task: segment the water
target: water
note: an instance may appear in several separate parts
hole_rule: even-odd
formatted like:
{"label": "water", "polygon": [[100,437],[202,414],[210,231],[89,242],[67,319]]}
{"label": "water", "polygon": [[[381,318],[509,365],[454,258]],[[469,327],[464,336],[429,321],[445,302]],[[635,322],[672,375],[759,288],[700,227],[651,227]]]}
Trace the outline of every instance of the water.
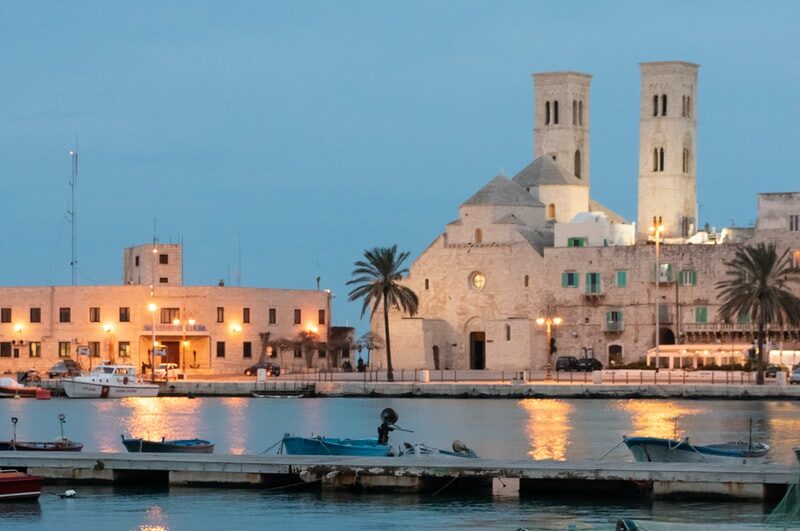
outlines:
{"label": "water", "polygon": [[[156,398],[113,400],[0,400],[0,438],[10,438],[11,424],[2,430],[3,420],[19,416],[18,439],[49,440],[59,435],[57,415],[63,412],[67,418],[65,435],[85,443],[85,451],[122,451],[120,433],[156,438],[201,437],[215,441],[217,453],[259,453],[278,441],[285,432],[342,436],[373,436],[382,407],[393,407],[400,415],[399,426],[414,430],[414,434],[393,433],[394,443],[407,439],[447,448],[455,437],[470,445],[480,456],[498,458],[575,459],[598,458],[620,442],[622,435],[689,436],[698,443],[747,438],[749,419],[753,420],[753,438],[772,445],[771,462],[791,465],[800,425],[800,403],[773,401],[593,400],[525,399],[521,400],[377,399]],[[502,497],[466,498],[444,493],[438,496],[423,496],[301,492],[231,489],[170,489],[103,487],[76,485],[80,498],[63,500],[52,494],[44,494],[38,504],[0,504],[0,529],[31,530],[110,529],[152,531],[207,529],[304,528],[339,529],[449,529],[565,529],[573,523],[577,529],[612,529],[620,516],[689,521],[753,523],[761,519],[766,508],[759,503],[656,502],[581,496],[567,499]],[[631,460],[628,450],[621,446],[608,457],[609,461]],[[50,493],[67,489],[70,485],[47,486]]]}

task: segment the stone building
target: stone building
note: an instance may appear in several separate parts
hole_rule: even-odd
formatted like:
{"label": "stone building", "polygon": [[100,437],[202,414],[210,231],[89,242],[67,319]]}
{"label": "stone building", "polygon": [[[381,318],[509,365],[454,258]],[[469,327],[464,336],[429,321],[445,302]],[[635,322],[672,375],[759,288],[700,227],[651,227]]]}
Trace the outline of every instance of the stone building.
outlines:
{"label": "stone building", "polygon": [[[722,323],[714,284],[724,273],[724,263],[743,242],[774,241],[793,252],[796,263],[800,264],[800,193],[758,194],[758,222],[755,227],[724,229],[720,234],[698,230],[695,164],[697,65],[681,62],[642,63],[642,103],[640,127],[639,227],[591,199],[589,183],[589,75],[571,72],[535,74],[535,160],[511,179],[498,175],[461,205],[458,216],[413,263],[405,283],[419,295],[419,312],[414,318],[391,312],[393,363],[398,368],[432,368],[512,370],[543,369],[550,361],[545,329],[536,319],[560,317],[560,325],[552,328],[558,355],[593,356],[611,366],[642,359],[658,338],[660,343],[750,344],[755,326],[743,315],[734,323]],[[782,348],[798,348],[799,330],[772,330],[771,341]],[[658,263],[648,230],[654,216],[661,216],[665,228]],[[372,321],[373,333],[383,336],[382,319]],[[385,351],[374,352],[375,364],[385,365]]]}
{"label": "stone building", "polygon": [[[0,372],[13,372],[34,369],[44,372],[62,358],[78,358],[84,367],[104,361],[126,362],[136,365],[149,364],[154,340],[159,352],[162,348],[167,355],[155,361],[177,363],[188,374],[239,374],[262,357],[278,363],[285,370],[298,370],[315,367],[329,367],[333,359],[349,356],[352,339],[345,330],[339,330],[335,348],[329,357],[328,345],[331,315],[331,294],[327,291],[211,286],[185,286],[182,277],[182,254],[180,245],[159,243],[126,248],[124,254],[123,285],[101,286],[0,287]],[[78,356],[79,347],[86,347],[91,354]]]}

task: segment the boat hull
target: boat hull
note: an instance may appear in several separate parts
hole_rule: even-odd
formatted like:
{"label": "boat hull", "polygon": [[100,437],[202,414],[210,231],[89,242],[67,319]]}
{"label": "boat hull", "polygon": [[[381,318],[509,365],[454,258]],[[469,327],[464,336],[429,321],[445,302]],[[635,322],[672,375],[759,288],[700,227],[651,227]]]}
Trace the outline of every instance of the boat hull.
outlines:
{"label": "boat hull", "polygon": [[713,445],[694,445],[689,443],[687,439],[679,440],[645,437],[632,437],[624,439],[636,462],[669,462],[692,463],[724,463],[759,464],[763,463],[769,449],[768,445],[757,443],[749,447],[747,443],[736,442]]}
{"label": "boat hull", "polygon": [[84,444],[72,441],[55,441],[49,442],[27,441],[0,441],[0,451],[46,451],[69,452],[81,452]]}
{"label": "boat hull", "polygon": [[83,381],[75,379],[64,379],[62,382],[62,387],[68,398],[114,398],[137,397],[158,397],[159,389],[158,385],[135,382],[126,384],[104,383],[95,383]]}
{"label": "boat hull", "polygon": [[42,483],[43,479],[38,476],[33,476],[13,470],[0,470],[0,501],[21,500],[37,500],[41,493]]}
{"label": "boat hull", "polygon": [[467,458],[478,458],[474,451],[468,449],[462,452],[456,452],[432,447],[422,444],[413,444],[405,442],[400,447],[399,456],[406,456],[429,457],[427,456],[438,457]]}
{"label": "boat hull", "polygon": [[213,453],[214,447],[214,443],[206,440],[197,439],[175,440],[151,441],[138,438],[123,438],[122,441],[128,452],[135,453],[184,453],[207,454]]}
{"label": "boat hull", "polygon": [[23,397],[36,397],[37,387],[24,387],[0,386],[0,397],[12,398],[16,396]]}
{"label": "boat hull", "polygon": [[343,439],[324,437],[309,437],[284,436],[282,443],[284,452],[290,455],[328,455],[385,457],[394,455],[392,447],[388,445],[381,445],[377,443],[377,439]]}

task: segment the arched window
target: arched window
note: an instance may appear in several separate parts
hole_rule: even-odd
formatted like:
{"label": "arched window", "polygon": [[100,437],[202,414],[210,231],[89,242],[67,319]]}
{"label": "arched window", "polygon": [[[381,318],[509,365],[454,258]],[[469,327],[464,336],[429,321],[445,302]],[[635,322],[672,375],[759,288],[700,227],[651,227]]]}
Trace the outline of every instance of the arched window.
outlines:
{"label": "arched window", "polygon": [[658,116],[659,108],[659,96],[654,94],[653,99],[653,117]]}
{"label": "arched window", "polygon": [[662,147],[663,148],[659,148],[659,171],[662,172],[664,171],[664,162],[665,158],[664,153],[664,148]]}
{"label": "arched window", "polygon": [[687,96],[687,112],[686,116],[689,117],[691,117],[692,113],[691,102],[691,96]]}
{"label": "arched window", "polygon": [[579,110],[578,114],[579,118],[579,125],[583,125],[584,121],[583,120],[583,102],[581,101],[579,101],[578,106],[579,106]]}
{"label": "arched window", "polygon": [[480,229],[476,229],[474,235],[476,244],[481,244],[482,242],[482,230]]}
{"label": "arched window", "polygon": [[505,327],[505,331],[506,341],[510,341],[511,339],[511,328],[509,324],[506,324]]}
{"label": "arched window", "polygon": [[549,125],[550,123],[550,102],[546,100],[545,105],[545,125]]}
{"label": "arched window", "polygon": [[572,123],[573,125],[577,125],[577,121],[578,109],[577,100],[573,100],[572,105]]}
{"label": "arched window", "polygon": [[429,279],[426,278],[424,282],[425,290],[429,290]]}
{"label": "arched window", "polygon": [[682,102],[681,115],[682,117],[686,117],[687,96],[683,95],[682,98]]}
{"label": "arched window", "polygon": [[653,172],[657,172],[658,170],[658,163],[659,159],[658,152],[658,148],[654,148],[653,157]]}
{"label": "arched window", "polygon": [[525,275],[524,278],[524,287],[529,287],[529,275]]}
{"label": "arched window", "polygon": [[581,178],[581,154],[579,150],[576,150],[574,157],[574,173],[576,177]]}
{"label": "arched window", "polygon": [[552,203],[548,205],[547,211],[548,219],[555,219],[556,215],[556,209],[555,204]]}
{"label": "arched window", "polygon": [[682,169],[683,173],[689,173],[690,171],[690,151],[688,147],[684,147],[683,150],[683,165]]}
{"label": "arched window", "polygon": [[553,123],[558,125],[559,121],[559,108],[558,101],[554,101],[553,106]]}
{"label": "arched window", "polygon": [[667,95],[665,94],[663,95],[662,96],[662,116],[666,116],[667,114]]}

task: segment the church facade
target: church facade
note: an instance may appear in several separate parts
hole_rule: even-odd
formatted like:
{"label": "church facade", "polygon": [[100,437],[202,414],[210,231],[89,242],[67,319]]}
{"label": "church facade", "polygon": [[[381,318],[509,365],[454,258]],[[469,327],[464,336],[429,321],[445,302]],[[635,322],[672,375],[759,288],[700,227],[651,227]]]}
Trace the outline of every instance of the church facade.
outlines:
{"label": "church facade", "polygon": [[[719,233],[698,228],[695,166],[697,65],[684,62],[642,63],[639,179],[638,184],[638,223],[629,222],[590,197],[590,75],[572,72],[534,74],[534,161],[511,178],[496,176],[460,206],[458,216],[413,263],[404,282],[419,295],[419,312],[413,318],[394,310],[390,315],[394,367],[399,368],[523,370],[541,370],[553,361],[543,320],[550,321],[558,355],[597,357],[607,368],[642,359],[655,344],[742,344],[749,348],[756,327],[743,316],[735,323],[722,323],[714,283],[724,275],[724,263],[742,242],[775,241],[780,249],[789,248],[800,265],[800,193],[758,194],[758,220],[754,228],[725,228]],[[771,342],[781,348],[800,348],[800,330],[772,330]],[[660,217],[663,227],[658,261],[650,228],[654,217]],[[385,365],[385,351],[374,351],[373,365]],[[373,334],[383,336],[382,319],[372,320]]]}

